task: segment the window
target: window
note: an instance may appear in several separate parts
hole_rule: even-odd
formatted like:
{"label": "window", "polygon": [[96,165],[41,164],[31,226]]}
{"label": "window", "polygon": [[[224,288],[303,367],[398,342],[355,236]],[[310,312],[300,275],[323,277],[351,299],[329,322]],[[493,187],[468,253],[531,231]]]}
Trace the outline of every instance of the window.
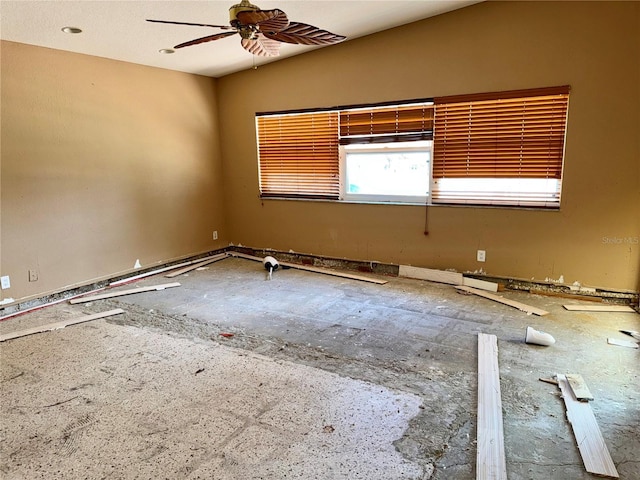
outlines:
{"label": "window", "polygon": [[350,201],[392,201],[398,203],[406,202],[415,203],[425,203],[428,197],[431,162],[431,141],[426,141],[374,144],[354,144],[341,147],[342,199]]}
{"label": "window", "polygon": [[434,127],[433,203],[524,206],[559,208],[569,87],[543,89],[435,98],[436,111]]}
{"label": "window", "polygon": [[542,89],[436,98],[432,101],[418,100],[401,104],[335,108],[330,110],[267,114],[257,114],[260,191],[262,197],[313,198],[361,202],[375,202],[490,205],[559,208],[568,104],[569,86]]}

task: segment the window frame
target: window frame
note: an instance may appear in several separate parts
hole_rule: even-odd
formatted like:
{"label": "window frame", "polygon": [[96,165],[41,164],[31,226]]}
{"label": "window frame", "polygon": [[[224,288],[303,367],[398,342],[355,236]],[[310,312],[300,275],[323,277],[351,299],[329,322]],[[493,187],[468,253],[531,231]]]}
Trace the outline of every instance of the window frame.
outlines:
{"label": "window frame", "polygon": [[[429,202],[432,185],[432,168],[433,148],[432,141],[421,141],[430,143],[428,145],[412,146],[414,147],[405,146],[394,148],[387,147],[390,143],[349,144],[340,146],[339,150],[340,160],[340,200],[345,202],[358,203],[382,203],[405,204],[416,204],[423,205]],[[426,194],[422,196],[411,195],[377,194],[369,194],[349,193],[347,189],[348,176],[347,167],[347,156],[350,149],[366,153],[382,153],[392,150],[399,152],[428,152],[429,157],[427,161],[428,177]],[[397,142],[403,144],[407,143],[417,143],[415,142]]]}

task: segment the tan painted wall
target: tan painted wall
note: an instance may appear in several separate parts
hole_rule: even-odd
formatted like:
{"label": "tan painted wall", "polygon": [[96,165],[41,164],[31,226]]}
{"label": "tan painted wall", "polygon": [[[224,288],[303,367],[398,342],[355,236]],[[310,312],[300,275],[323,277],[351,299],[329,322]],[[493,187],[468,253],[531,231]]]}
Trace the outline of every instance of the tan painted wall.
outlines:
{"label": "tan painted wall", "polygon": [[[11,277],[11,288],[2,292],[2,297],[18,299],[38,295],[132,269],[137,259],[145,266],[220,247],[228,243],[222,205],[221,164],[218,136],[217,103],[214,79],[2,41],[1,220],[1,273]],[[38,269],[38,282],[28,282],[28,269]],[[212,242],[213,229],[219,230],[219,241]]]}
{"label": "tan painted wall", "polygon": [[[472,271],[482,268],[491,275],[543,280],[549,278],[609,288],[638,290],[640,286],[640,71],[640,2],[487,2],[430,19],[222,78],[218,83],[225,185],[225,203],[231,224],[231,241],[254,246],[333,256]],[[561,211],[553,212],[494,208],[434,207],[429,210],[429,236],[424,236],[425,207],[368,205],[269,200],[259,201],[254,119],[255,112],[387,101],[444,95],[562,85],[572,85]],[[487,263],[476,263],[476,249],[486,249]]]}

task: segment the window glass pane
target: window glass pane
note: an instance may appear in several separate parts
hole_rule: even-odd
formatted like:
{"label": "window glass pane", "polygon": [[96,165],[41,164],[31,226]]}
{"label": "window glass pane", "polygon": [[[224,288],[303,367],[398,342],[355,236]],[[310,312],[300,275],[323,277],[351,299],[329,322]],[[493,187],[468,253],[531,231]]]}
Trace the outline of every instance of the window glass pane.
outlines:
{"label": "window glass pane", "polygon": [[[345,176],[345,194],[350,195],[368,195],[426,197],[429,190],[429,183],[431,152],[425,145],[430,142],[415,142],[410,146],[381,144],[377,149],[368,144],[365,149],[355,145],[346,147]],[[416,143],[424,144],[422,148],[414,148]]]}

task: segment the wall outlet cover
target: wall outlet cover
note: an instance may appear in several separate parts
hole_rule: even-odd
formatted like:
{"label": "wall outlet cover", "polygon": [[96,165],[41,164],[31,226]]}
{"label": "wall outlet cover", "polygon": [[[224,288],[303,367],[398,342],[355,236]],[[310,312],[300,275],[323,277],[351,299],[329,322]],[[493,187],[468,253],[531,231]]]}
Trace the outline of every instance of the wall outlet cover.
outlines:
{"label": "wall outlet cover", "polygon": [[9,289],[11,285],[10,282],[10,277],[8,276],[2,276],[1,278],[0,276],[0,281],[1,289]]}
{"label": "wall outlet cover", "polygon": [[477,261],[480,262],[485,262],[486,260],[486,251],[482,250],[477,250]]}

